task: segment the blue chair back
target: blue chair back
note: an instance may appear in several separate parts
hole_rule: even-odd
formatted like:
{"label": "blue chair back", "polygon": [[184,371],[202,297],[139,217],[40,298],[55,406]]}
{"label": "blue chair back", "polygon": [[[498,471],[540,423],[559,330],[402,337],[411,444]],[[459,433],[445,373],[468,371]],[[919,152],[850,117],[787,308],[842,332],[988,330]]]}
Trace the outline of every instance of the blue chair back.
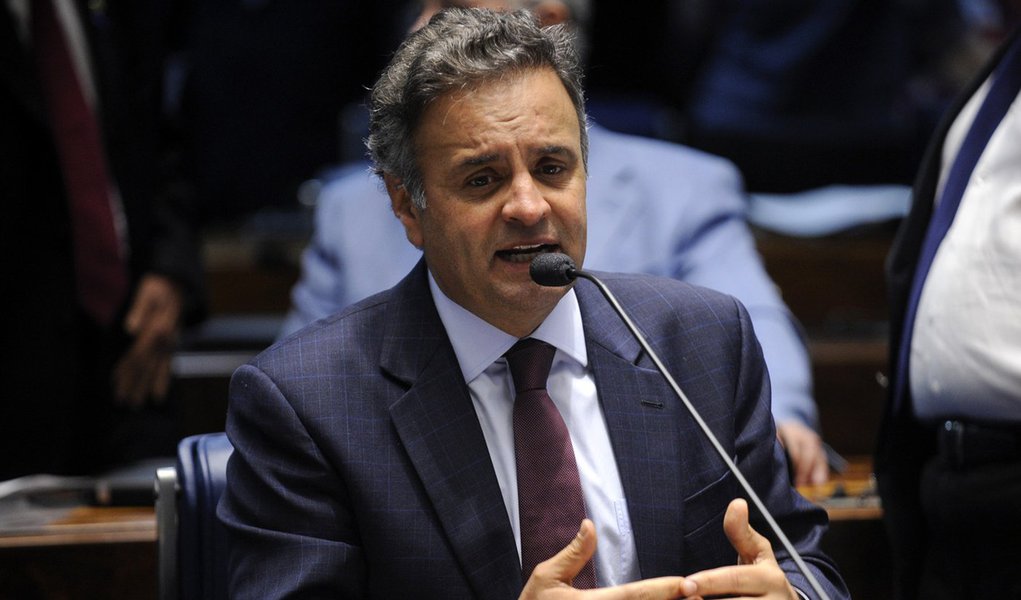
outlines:
{"label": "blue chair back", "polygon": [[223,600],[227,598],[227,570],[225,532],[215,514],[217,504],[225,488],[227,461],[233,449],[224,432],[190,436],[179,443],[177,460],[178,500],[178,547],[177,556],[179,597],[188,599]]}

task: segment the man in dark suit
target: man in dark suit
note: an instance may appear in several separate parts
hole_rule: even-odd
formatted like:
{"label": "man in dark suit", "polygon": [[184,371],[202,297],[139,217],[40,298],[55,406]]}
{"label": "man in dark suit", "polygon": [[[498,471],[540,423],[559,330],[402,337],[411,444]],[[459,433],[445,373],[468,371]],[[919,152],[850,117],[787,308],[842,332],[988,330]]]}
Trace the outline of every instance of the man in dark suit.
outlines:
{"label": "man in dark suit", "polygon": [[[183,321],[199,316],[202,274],[189,213],[160,170],[161,11],[159,2],[45,2],[5,2],[0,10],[0,187],[5,213],[0,222],[0,254],[7,289],[0,328],[5,333],[0,362],[4,384],[0,399],[0,479],[38,472],[87,473],[120,461],[174,450],[176,433],[168,409],[141,409],[151,400],[166,396],[173,345]],[[87,277],[84,257],[100,247],[115,248],[117,257],[107,262],[106,280]],[[106,219],[84,222],[77,198],[84,192],[106,209]],[[90,233],[114,230],[116,238],[89,238]]]}
{"label": "man in dark suit", "polygon": [[890,392],[874,464],[895,559],[898,599],[1021,597],[1021,585],[1016,572],[1021,556],[1016,543],[1021,535],[1021,336],[1019,309],[1021,261],[1021,191],[1021,121],[1018,100],[1021,83],[1021,32],[1016,32],[947,113],[933,138],[915,185],[912,207],[897,236],[887,263],[891,308]]}
{"label": "man in dark suit", "polygon": [[[583,596],[570,585],[613,587],[604,597],[672,598],[729,594],[794,599],[813,592],[791,557],[757,532],[767,530],[757,514],[752,528],[739,484],[711,448],[647,356],[592,286],[540,287],[529,278],[529,262],[541,253],[562,252],[581,264],[585,251],[586,131],[582,89],[572,43],[562,28],[539,29],[531,14],[457,9],[442,12],[405,42],[373,90],[369,147],[409,241],[423,250],[424,258],[400,284],[286,338],[237,371],[232,382],[227,431],[235,448],[218,514],[228,531],[232,597],[270,598],[310,594],[333,597],[528,598]],[[791,489],[770,414],[768,377],[746,310],[731,297],[676,281],[642,276],[605,274],[605,280],[661,355],[787,533],[830,598],[847,597],[839,575],[817,546],[827,523],[824,512]],[[528,383],[527,372],[542,370],[520,361],[538,347],[547,352],[539,384]],[[558,448],[556,457],[543,457],[531,434]],[[538,395],[543,410],[521,418]],[[522,433],[541,422],[543,431]],[[550,478],[535,477],[553,466]]]}

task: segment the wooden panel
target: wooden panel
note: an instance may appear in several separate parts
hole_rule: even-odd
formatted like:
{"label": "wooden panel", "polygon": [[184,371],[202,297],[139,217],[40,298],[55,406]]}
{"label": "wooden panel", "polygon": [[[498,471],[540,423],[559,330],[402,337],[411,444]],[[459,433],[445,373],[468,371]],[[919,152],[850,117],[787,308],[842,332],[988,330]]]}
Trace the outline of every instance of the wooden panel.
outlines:
{"label": "wooden panel", "polygon": [[868,338],[862,339],[839,338],[824,340],[810,340],[809,348],[812,364],[815,394],[823,437],[841,455],[869,455],[874,451],[886,393],[881,384],[886,366],[887,343],[885,338]]}
{"label": "wooden panel", "polygon": [[886,290],[883,266],[893,238],[892,231],[884,229],[870,233],[819,238],[800,238],[783,236],[756,230],[756,240],[767,269],[792,311],[811,334],[828,334],[873,332],[887,321]]}
{"label": "wooden panel", "polygon": [[206,269],[211,314],[285,313],[289,306],[291,288],[300,274],[300,256],[306,244],[307,234],[295,233],[272,236],[235,231],[212,231],[204,234],[203,255]]}

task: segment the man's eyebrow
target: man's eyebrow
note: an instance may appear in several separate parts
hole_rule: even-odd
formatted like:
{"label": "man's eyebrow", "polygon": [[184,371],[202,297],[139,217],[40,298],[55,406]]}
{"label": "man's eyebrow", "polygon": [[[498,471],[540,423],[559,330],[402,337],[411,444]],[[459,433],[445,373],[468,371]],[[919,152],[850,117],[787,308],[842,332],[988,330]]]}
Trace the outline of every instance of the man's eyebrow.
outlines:
{"label": "man's eyebrow", "polygon": [[460,162],[459,167],[471,167],[483,165],[496,161],[499,157],[499,154],[494,153],[493,153],[469,157]]}
{"label": "man's eyebrow", "polygon": [[[456,165],[459,168],[465,168],[481,166],[492,163],[500,159],[499,153],[489,153],[466,158]],[[548,145],[540,147],[535,150],[534,154],[538,156],[563,156],[574,157],[575,153],[569,147],[561,145]]]}
{"label": "man's eyebrow", "polygon": [[536,153],[539,155],[563,155],[574,156],[574,152],[566,146],[556,145],[549,145],[538,148]]}

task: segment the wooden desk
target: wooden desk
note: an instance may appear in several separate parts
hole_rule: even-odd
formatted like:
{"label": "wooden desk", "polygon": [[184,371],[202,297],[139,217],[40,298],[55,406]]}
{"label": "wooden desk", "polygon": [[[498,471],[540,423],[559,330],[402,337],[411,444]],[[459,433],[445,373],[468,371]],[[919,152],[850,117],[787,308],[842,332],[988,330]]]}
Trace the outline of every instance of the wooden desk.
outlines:
{"label": "wooden desk", "polygon": [[876,492],[874,480],[872,476],[870,460],[866,457],[850,457],[847,469],[842,473],[833,475],[829,481],[820,485],[799,486],[798,490],[802,495],[826,508],[831,521],[856,521],[879,520],[882,516],[882,510]]}
{"label": "wooden desk", "polygon": [[[101,507],[76,506],[63,509],[46,509],[50,513],[35,524],[0,530],[0,598],[67,600],[85,597],[142,600],[157,598],[157,560],[155,515],[152,507]],[[798,488],[804,496],[824,506],[831,518],[830,531],[824,539],[823,548],[838,564],[854,597],[884,600],[892,597],[890,589],[889,551],[880,519],[882,510],[873,494],[870,463],[866,457],[851,457],[848,470],[825,484]]]}
{"label": "wooden desk", "polygon": [[6,531],[0,530],[0,549],[33,546],[59,546],[89,544],[129,543],[154,543],[156,539],[156,527],[153,507],[102,507],[80,506],[67,509],[64,513],[36,527]]}
{"label": "wooden desk", "polygon": [[825,507],[830,518],[830,526],[821,547],[838,565],[853,598],[867,598],[871,600],[888,600],[892,598],[891,552],[882,522],[882,510],[877,496],[869,458],[862,456],[848,457],[849,467],[844,473],[835,475],[828,483],[817,486],[802,486],[797,489],[803,496]]}
{"label": "wooden desk", "polygon": [[157,563],[155,515],[152,507],[97,507],[77,506],[64,509],[48,509],[37,514],[41,517],[35,525],[29,517],[24,525],[0,530],[0,598],[64,600],[87,598],[155,600],[157,596]]}

